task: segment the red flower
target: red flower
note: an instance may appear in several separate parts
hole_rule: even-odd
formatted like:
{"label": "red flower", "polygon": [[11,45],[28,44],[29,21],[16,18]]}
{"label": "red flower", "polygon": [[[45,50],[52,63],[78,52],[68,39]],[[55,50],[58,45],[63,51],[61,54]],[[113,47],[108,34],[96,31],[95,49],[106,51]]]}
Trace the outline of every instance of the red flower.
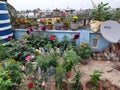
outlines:
{"label": "red flower", "polygon": [[12,36],[8,36],[8,39],[9,41],[12,40]]}
{"label": "red flower", "polygon": [[28,30],[25,32],[29,35],[31,32],[32,31]]}
{"label": "red flower", "polygon": [[29,84],[28,82],[28,88],[30,89],[34,87],[34,85],[31,81]]}
{"label": "red flower", "polygon": [[50,40],[53,41],[55,40],[56,36],[50,36]]}
{"label": "red flower", "polygon": [[46,29],[45,25],[44,27],[43,25],[41,28],[42,31],[45,31]]}
{"label": "red flower", "polygon": [[75,34],[73,39],[78,39],[80,36],[80,34]]}

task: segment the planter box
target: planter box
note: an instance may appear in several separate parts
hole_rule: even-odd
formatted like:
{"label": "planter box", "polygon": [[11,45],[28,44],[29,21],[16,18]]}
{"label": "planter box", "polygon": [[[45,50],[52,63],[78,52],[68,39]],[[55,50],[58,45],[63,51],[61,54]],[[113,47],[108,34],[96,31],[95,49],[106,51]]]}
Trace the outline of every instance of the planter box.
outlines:
{"label": "planter box", "polygon": [[72,30],[75,31],[73,30],[78,30],[78,23],[71,23],[70,26],[71,26],[71,30]]}

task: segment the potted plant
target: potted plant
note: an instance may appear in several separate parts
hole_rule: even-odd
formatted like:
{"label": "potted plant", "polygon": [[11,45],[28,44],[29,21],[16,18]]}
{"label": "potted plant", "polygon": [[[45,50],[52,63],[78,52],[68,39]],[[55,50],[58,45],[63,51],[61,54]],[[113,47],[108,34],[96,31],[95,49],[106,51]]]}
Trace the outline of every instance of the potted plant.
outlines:
{"label": "potted plant", "polygon": [[66,77],[69,78],[72,76],[72,69],[73,67],[76,63],[78,59],[79,58],[75,52],[74,50],[73,52],[73,48],[66,50],[66,52],[63,57],[64,58],[63,65],[64,70],[65,68],[66,73]]}
{"label": "potted plant", "polygon": [[109,20],[111,18],[110,7],[109,5],[108,7],[108,3],[104,3],[100,2],[97,6],[95,4],[93,9],[92,12],[91,18],[92,20],[90,22],[90,27],[93,32],[98,32],[103,21]]}
{"label": "potted plant", "polygon": [[87,90],[102,90],[102,86],[100,82],[100,78],[103,72],[96,70],[95,70],[92,75],[90,75],[91,78],[89,82],[86,83]]}
{"label": "potted plant", "polygon": [[78,21],[77,23],[78,17],[77,16],[73,16],[72,18],[72,22],[70,24],[71,30],[73,30],[73,31],[78,29]]}
{"label": "potted plant", "polygon": [[53,28],[52,19],[48,19],[47,21],[47,25],[46,26],[48,30],[52,30]]}
{"label": "potted plant", "polygon": [[91,51],[89,45],[86,43],[81,43],[80,46],[77,47],[77,54],[81,57],[80,62],[83,64],[87,64],[88,63],[88,59],[89,59],[91,55]]}
{"label": "potted plant", "polygon": [[62,26],[63,30],[68,30],[69,25],[69,21],[67,20],[64,21],[66,22],[63,22]]}
{"label": "potted plant", "polygon": [[116,9],[113,13],[111,19],[119,22],[120,24],[120,10],[118,9]]}
{"label": "potted plant", "polygon": [[80,80],[82,76],[79,70],[75,75],[73,79],[73,83],[72,81],[71,86],[72,90],[83,90],[83,87],[81,83],[80,84]]}
{"label": "potted plant", "polygon": [[61,19],[60,18],[56,18],[55,27],[56,30],[61,30]]}

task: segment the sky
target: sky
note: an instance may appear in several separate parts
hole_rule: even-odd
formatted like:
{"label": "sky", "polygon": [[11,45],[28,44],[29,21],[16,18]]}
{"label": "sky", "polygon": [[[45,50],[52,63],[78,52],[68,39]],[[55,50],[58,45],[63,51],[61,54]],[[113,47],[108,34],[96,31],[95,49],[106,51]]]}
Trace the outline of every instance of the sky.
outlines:
{"label": "sky", "polygon": [[[93,6],[91,2],[91,0],[12,0],[8,0],[8,4],[9,3],[15,7],[17,11],[18,10],[25,10],[29,9],[31,10],[39,8],[42,10],[48,9],[52,10],[57,8],[58,9],[65,9],[69,7],[70,8],[76,9],[77,10],[84,9],[88,9],[93,8]],[[110,6],[113,8],[120,8],[120,0],[92,0],[95,4],[98,4],[100,2],[107,3],[108,1],[109,5]]]}

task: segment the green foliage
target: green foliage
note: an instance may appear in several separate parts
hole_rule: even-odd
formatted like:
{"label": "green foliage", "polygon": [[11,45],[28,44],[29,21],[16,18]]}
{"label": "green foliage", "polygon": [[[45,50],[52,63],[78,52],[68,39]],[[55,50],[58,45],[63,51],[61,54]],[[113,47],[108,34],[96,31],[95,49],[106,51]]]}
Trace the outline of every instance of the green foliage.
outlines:
{"label": "green foliage", "polygon": [[71,48],[72,44],[72,40],[70,38],[69,40],[67,36],[64,36],[61,42],[60,41],[58,48],[59,46],[62,52],[63,52],[67,50],[69,48]]}
{"label": "green foliage", "polygon": [[8,48],[1,44],[0,45],[0,61],[2,61],[6,59],[8,55]]}
{"label": "green foliage", "polygon": [[13,84],[9,75],[9,71],[5,70],[4,68],[0,66],[0,90],[8,90],[10,86],[11,87]]}
{"label": "green foliage", "polygon": [[17,62],[13,59],[7,59],[9,60],[5,60],[1,62],[2,64],[2,66],[0,66],[0,73],[1,71],[0,76],[0,89],[3,90],[8,90],[8,88],[11,90],[14,88],[15,90],[18,89],[22,81],[22,75],[21,66],[20,68],[21,63],[19,62]]}
{"label": "green foliage", "polygon": [[100,2],[97,6],[95,5],[93,10],[92,13],[92,19],[102,21],[109,20],[110,19],[112,14],[110,12],[110,6],[108,6],[108,3],[104,3]]}
{"label": "green foliage", "polygon": [[77,55],[75,51],[72,50],[74,49],[68,49],[70,50],[66,50],[66,52],[63,56],[64,60],[63,65],[63,67],[67,72],[71,71],[72,68],[76,63],[79,57]]}
{"label": "green foliage", "polygon": [[47,54],[42,54],[36,57],[36,59],[40,68],[42,69],[40,70],[47,71],[48,68],[52,66],[53,68],[54,66],[54,68],[58,66],[58,64],[59,54],[55,52],[56,53],[52,53],[45,55]]}
{"label": "green foliage", "polygon": [[78,71],[74,78],[73,77],[73,81],[76,83],[73,83],[72,87],[73,89],[71,90],[79,90],[80,88],[80,80],[82,76],[80,72],[81,71]]}
{"label": "green foliage", "polygon": [[58,90],[62,90],[59,88],[63,88],[61,87],[63,83],[62,82],[65,77],[65,71],[62,65],[60,63],[56,68],[55,78],[57,89]]}
{"label": "green foliage", "polygon": [[90,82],[91,82],[96,86],[98,83],[103,72],[101,72],[97,70],[95,70],[92,75],[89,76],[91,77]]}
{"label": "green foliage", "polygon": [[[12,41],[5,46],[8,48],[9,57],[13,58],[18,61],[25,61],[25,57],[30,54],[32,53],[32,47],[28,45],[27,45],[25,41],[18,41],[14,40]],[[20,43],[21,42],[23,43]]]}
{"label": "green foliage", "polygon": [[22,75],[21,66],[20,68],[21,63],[19,62],[17,62],[13,59],[9,59],[4,61],[3,62],[5,66],[4,69],[5,67],[5,71],[6,69],[9,73],[10,78],[11,76],[11,82],[15,84],[13,85],[12,88],[15,87],[14,85],[19,85],[17,86],[18,88],[22,81]]}
{"label": "green foliage", "polygon": [[80,47],[79,45],[77,49],[77,54],[82,58],[89,58],[91,55],[91,51],[89,45],[85,43],[81,43]]}
{"label": "green foliage", "polygon": [[42,71],[47,71],[47,70],[49,63],[49,55],[42,54],[42,55],[36,57],[37,62],[39,67],[40,67]]}
{"label": "green foliage", "polygon": [[[41,47],[45,47],[43,48],[48,49],[53,48],[57,46],[58,44],[57,38],[54,39],[56,40],[51,41],[50,38],[51,37],[47,34],[42,34],[42,33],[38,31],[36,32],[32,32],[28,38],[26,38],[26,40],[27,44],[31,46],[32,47],[39,49]],[[48,51],[49,51],[50,50],[48,50]]]}
{"label": "green foliage", "polygon": [[111,18],[113,20],[119,21],[120,19],[120,10],[118,9],[116,9],[113,13],[113,14]]}

